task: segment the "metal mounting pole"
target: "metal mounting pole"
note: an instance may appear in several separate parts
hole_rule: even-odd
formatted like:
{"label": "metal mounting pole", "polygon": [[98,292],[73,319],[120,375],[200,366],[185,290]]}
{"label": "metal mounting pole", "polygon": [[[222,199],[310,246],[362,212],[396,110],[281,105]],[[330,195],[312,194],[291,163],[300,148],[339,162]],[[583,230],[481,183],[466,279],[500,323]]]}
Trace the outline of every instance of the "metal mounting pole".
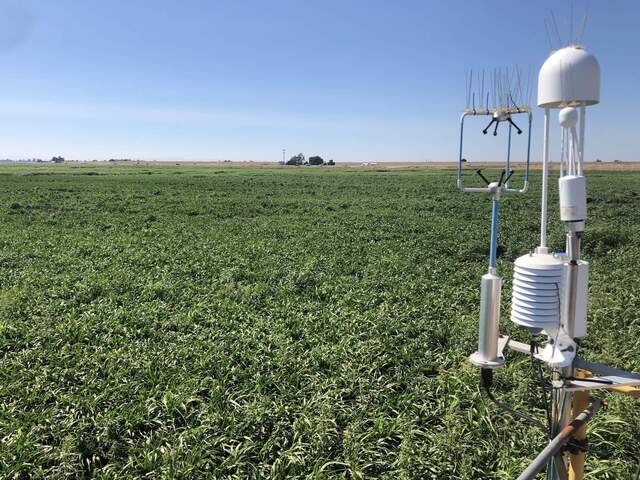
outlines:
{"label": "metal mounting pole", "polygon": [[490,239],[489,266],[488,271],[481,279],[479,335],[478,340],[478,351],[471,355],[470,360],[473,364],[482,368],[496,368],[504,364],[504,358],[498,351],[498,344],[500,309],[500,303],[502,280],[497,274],[497,249],[498,219],[502,177],[499,182],[490,183],[488,187],[493,193],[491,230]]}
{"label": "metal mounting pole", "polygon": [[[569,261],[567,267],[561,320],[562,326],[571,339],[575,337],[575,317],[576,311],[577,277],[578,260],[580,259],[580,247],[581,231],[575,231],[580,228],[580,224],[572,224],[567,221],[566,250]],[[574,376],[574,368],[573,364],[563,368],[553,368],[552,377],[554,385],[554,392],[552,398],[552,423],[551,432],[553,436],[564,429],[571,419],[572,406],[574,402],[574,392],[567,393],[563,388],[556,385],[563,385],[563,378],[570,378]],[[566,467],[564,458],[557,456],[555,460],[556,466]],[[560,478],[567,478],[565,474]],[[566,471],[565,467],[560,471]]]}
{"label": "metal mounting pole", "polygon": [[[563,317],[564,328],[570,337],[574,338],[576,333],[575,331],[578,264],[580,258],[581,236],[582,232],[568,229],[566,240],[566,252],[569,259],[568,267],[566,271],[566,276],[565,292]],[[569,480],[582,480],[584,472],[584,452],[581,451],[577,454],[571,454],[569,458]],[[570,406],[574,416],[579,416],[579,413],[585,409],[588,402],[589,393],[582,391],[570,393],[570,405],[564,405],[568,414],[570,409],[565,407]],[[563,369],[564,376],[575,377],[574,365],[572,365]],[[586,437],[585,428],[578,429],[576,436],[582,440]]]}
{"label": "metal mounting pole", "polygon": [[570,439],[574,436],[601,407],[601,399],[594,399],[590,405],[584,410],[568,425],[561,430],[540,453],[526,469],[522,473],[517,480],[533,480],[539,472],[543,470],[550,459],[554,457]]}
{"label": "metal mounting pole", "polygon": [[563,303],[563,309],[561,317],[562,326],[571,338],[575,338],[575,324],[577,293],[577,275],[578,263],[580,256],[581,231],[577,231],[569,227],[566,236],[566,253],[569,261],[567,265]]}

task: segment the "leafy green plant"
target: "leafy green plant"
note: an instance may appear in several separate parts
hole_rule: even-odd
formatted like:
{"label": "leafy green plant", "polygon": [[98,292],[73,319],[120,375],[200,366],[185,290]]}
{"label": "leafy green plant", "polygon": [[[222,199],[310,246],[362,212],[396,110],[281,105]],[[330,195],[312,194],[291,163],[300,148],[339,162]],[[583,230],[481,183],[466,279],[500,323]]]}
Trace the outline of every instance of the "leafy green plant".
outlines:
{"label": "leafy green plant", "polygon": [[[546,442],[540,433],[498,412],[478,391],[478,371],[466,362],[476,343],[479,276],[486,270],[490,201],[482,196],[457,194],[451,170],[264,169],[174,166],[2,166],[0,266],[0,478],[416,478],[513,479]],[[590,232],[624,232],[624,240],[611,247],[585,250],[591,264],[589,333],[580,350],[587,358],[638,371],[639,306],[640,210],[633,195],[611,197],[612,191],[638,191],[639,173],[603,173],[589,181]],[[589,455],[587,469],[601,478],[626,478],[634,469],[632,455],[640,450],[640,425],[634,400],[611,396],[611,405],[591,426],[591,448],[602,455]],[[511,261],[537,244],[539,197],[535,194],[504,198],[499,244],[506,246],[498,264],[505,279],[503,312],[509,312]],[[528,360],[514,356],[496,376],[496,395],[537,416],[543,413],[530,403]],[[550,243],[561,251],[564,233],[558,222],[550,222]],[[501,329],[518,337],[524,333],[505,320]]]}

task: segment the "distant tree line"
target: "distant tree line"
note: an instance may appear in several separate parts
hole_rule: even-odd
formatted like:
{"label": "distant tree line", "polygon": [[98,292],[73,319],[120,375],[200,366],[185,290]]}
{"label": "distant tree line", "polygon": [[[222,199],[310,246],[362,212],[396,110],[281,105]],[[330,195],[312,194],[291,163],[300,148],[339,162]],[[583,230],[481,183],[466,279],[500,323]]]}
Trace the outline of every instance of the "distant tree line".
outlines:
{"label": "distant tree line", "polygon": [[311,156],[307,161],[303,153],[298,154],[293,156],[286,162],[286,165],[299,166],[307,165],[312,166],[319,166],[323,165],[334,166],[335,164],[334,160],[332,159],[327,162],[320,156]]}

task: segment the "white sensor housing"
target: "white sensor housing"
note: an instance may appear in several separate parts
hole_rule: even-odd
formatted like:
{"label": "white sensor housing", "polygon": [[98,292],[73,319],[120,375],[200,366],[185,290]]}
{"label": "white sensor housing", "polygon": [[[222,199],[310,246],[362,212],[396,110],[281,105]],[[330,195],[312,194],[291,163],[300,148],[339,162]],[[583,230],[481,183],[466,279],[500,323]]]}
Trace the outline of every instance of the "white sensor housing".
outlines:
{"label": "white sensor housing", "polygon": [[500,302],[502,281],[500,277],[492,273],[486,273],[481,280],[481,288],[479,334],[478,351],[471,355],[470,360],[474,365],[483,368],[498,368],[504,364],[504,358],[498,350],[499,325],[500,313]]}
{"label": "white sensor housing", "polygon": [[600,67],[595,57],[581,46],[577,45],[571,45],[553,52],[543,65],[539,73],[538,84],[538,106],[544,108],[557,108],[594,105],[600,102]]}
{"label": "white sensor housing", "polygon": [[511,319],[514,323],[527,328],[536,333],[548,328],[558,328],[560,324],[560,299],[562,298],[563,258],[554,254],[542,253],[532,253],[519,257],[515,262],[513,284]]}
{"label": "white sensor housing", "polygon": [[575,222],[585,220],[587,216],[586,195],[586,182],[584,176],[567,175],[559,179],[560,215],[562,221],[567,222]]}
{"label": "white sensor housing", "polygon": [[[573,326],[567,325],[568,320],[563,317],[561,323],[563,328],[568,332],[572,330],[573,338],[582,338],[586,336],[587,332],[587,315],[588,293],[588,283],[589,263],[582,260],[578,260],[577,265],[573,268],[577,268],[576,275],[575,296],[576,294],[575,309],[573,320]],[[566,285],[566,276],[568,264],[564,264],[563,283]]]}

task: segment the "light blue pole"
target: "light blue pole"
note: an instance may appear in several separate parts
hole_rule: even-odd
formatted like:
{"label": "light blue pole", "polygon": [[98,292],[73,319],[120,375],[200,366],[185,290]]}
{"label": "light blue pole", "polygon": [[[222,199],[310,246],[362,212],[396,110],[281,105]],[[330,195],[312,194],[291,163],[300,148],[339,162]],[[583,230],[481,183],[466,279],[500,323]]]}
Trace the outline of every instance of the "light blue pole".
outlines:
{"label": "light blue pole", "polygon": [[525,174],[524,181],[528,183],[528,177],[530,161],[531,139],[531,130],[532,118],[532,114],[533,113],[529,112],[528,134],[527,145],[527,154],[526,161]]}
{"label": "light blue pole", "polygon": [[[512,125],[513,124],[509,123],[508,134],[508,146],[507,150],[506,167],[506,171],[505,175],[509,176],[510,168],[511,144],[512,138]],[[508,180],[505,184],[505,187],[508,188]]]}
{"label": "light blue pole", "polygon": [[461,118],[460,131],[459,157],[458,162],[457,175],[457,179],[459,183],[462,175],[462,165],[463,143],[463,137],[464,121],[465,115],[463,114]]}
{"label": "light blue pole", "polygon": [[490,251],[489,268],[496,268],[497,262],[497,245],[498,227],[499,197],[498,199],[499,192],[495,192],[493,197],[492,208],[491,234],[490,245]]}

